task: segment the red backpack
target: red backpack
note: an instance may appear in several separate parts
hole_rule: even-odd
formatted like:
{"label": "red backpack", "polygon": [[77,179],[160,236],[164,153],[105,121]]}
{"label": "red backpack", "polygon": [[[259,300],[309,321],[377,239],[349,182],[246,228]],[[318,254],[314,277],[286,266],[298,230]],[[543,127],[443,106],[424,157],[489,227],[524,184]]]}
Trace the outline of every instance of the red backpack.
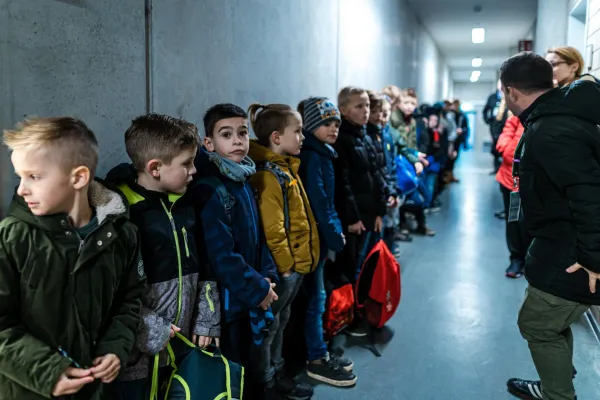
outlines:
{"label": "red backpack", "polygon": [[376,328],[382,328],[385,324],[394,314],[399,304],[401,296],[401,277],[399,264],[383,240],[379,240],[367,255],[363,264],[357,280],[355,290],[357,310],[370,325]]}
{"label": "red backpack", "polygon": [[327,299],[326,310],[323,316],[323,327],[325,339],[330,340],[353,323],[354,313],[354,295],[353,286],[349,283],[348,283],[340,287],[331,290]]}

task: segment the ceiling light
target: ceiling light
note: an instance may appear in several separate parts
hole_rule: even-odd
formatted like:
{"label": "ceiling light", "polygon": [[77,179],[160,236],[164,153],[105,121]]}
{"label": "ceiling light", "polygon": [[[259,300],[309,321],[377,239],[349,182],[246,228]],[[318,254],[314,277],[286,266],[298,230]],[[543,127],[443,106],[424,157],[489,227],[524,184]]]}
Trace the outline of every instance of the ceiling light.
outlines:
{"label": "ceiling light", "polygon": [[483,43],[485,39],[485,29],[483,28],[473,28],[472,31],[472,42],[476,44]]}
{"label": "ceiling light", "polygon": [[472,63],[472,67],[477,68],[481,67],[482,65],[483,60],[480,58],[473,58]]}
{"label": "ceiling light", "polygon": [[473,74],[470,78],[470,81],[474,83],[478,81],[479,79],[479,77],[474,75]]}

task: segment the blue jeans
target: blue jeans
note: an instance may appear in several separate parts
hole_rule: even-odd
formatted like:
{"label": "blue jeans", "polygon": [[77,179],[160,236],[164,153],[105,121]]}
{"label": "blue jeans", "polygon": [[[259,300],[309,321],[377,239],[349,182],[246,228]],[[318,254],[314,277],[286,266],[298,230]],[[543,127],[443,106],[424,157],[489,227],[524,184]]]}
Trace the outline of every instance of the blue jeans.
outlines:
{"label": "blue jeans", "polygon": [[428,172],[424,178],[424,182],[426,190],[426,193],[422,193],[425,195],[425,201],[424,208],[431,208],[433,200],[435,196],[436,185],[438,178],[438,173],[434,172]]}
{"label": "blue jeans", "polygon": [[256,376],[250,377],[262,383],[268,382],[274,378],[275,374],[283,369],[285,363],[282,352],[283,348],[283,337],[285,329],[291,315],[291,306],[302,284],[304,276],[294,271],[289,277],[284,277],[279,274],[279,281],[275,287],[275,291],[278,296],[278,300],[273,303],[272,310],[275,318],[269,327],[269,335],[261,345],[252,347],[251,354],[257,364]]}
{"label": "blue jeans", "polygon": [[323,335],[323,315],[325,311],[326,297],[324,282],[324,269],[325,261],[321,261],[314,272],[306,275],[304,279],[303,287],[307,294],[308,304],[304,327],[308,357],[308,361],[313,361],[322,359],[327,355],[328,351]]}

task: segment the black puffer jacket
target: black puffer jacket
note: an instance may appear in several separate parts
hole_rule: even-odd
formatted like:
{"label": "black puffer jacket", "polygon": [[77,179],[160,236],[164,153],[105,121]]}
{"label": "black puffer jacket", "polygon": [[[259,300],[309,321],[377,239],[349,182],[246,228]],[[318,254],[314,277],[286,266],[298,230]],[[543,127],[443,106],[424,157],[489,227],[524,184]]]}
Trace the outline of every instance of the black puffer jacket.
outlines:
{"label": "black puffer jacket", "polygon": [[600,290],[594,294],[590,292],[587,273],[582,269],[570,275],[565,270],[577,262],[591,271],[600,272],[600,130],[598,126],[600,122],[600,86],[594,82],[578,81],[568,87],[552,90],[538,98],[520,117],[525,129],[522,140],[515,154],[515,161],[519,160],[520,189],[525,226],[533,238],[526,260],[526,277],[532,286],[565,299],[586,304],[600,304]]}
{"label": "black puffer jacket", "polygon": [[386,198],[379,185],[379,172],[376,164],[372,141],[366,133],[365,127],[356,125],[343,118],[341,123],[339,137],[334,146],[338,156],[334,163],[336,179],[336,191],[335,198],[336,208],[345,229],[361,220],[367,229],[373,229],[376,217],[386,215]]}
{"label": "black puffer jacket", "polygon": [[385,195],[386,199],[392,196],[396,197],[398,195],[395,186],[394,182],[390,176],[391,171],[389,171],[387,167],[388,163],[386,157],[386,153],[384,147],[383,129],[376,125],[368,123],[367,126],[367,133],[373,145],[376,166],[379,172],[378,177],[378,184],[382,191]]}

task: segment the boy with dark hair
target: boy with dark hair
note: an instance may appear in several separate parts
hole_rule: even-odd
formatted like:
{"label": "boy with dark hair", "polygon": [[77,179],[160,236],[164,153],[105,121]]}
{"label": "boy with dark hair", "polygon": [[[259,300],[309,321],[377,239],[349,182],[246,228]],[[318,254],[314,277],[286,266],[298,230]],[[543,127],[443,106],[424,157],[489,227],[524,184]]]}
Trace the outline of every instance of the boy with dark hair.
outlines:
{"label": "boy with dark hair", "polygon": [[[195,203],[197,217],[203,225],[198,238],[198,246],[215,276],[220,288],[223,317],[221,341],[223,354],[229,359],[247,367],[247,376],[254,376],[256,372],[251,355],[255,346],[261,346],[268,332],[268,325],[274,320],[270,305],[279,298],[274,290],[278,277],[277,270],[265,241],[260,221],[254,193],[247,180],[256,172],[255,164],[247,155],[249,148],[248,116],[244,110],[234,104],[218,104],[209,109],[204,116],[205,135],[204,146],[198,150],[195,162],[197,172],[188,195]],[[248,379],[245,387],[250,390],[250,398],[262,398],[267,391],[273,392],[273,380],[263,387],[250,387],[254,380]]]}
{"label": "boy with dark hair", "polygon": [[[569,326],[576,321],[593,305],[600,305],[600,292],[596,289],[600,277],[600,141],[598,105],[600,101],[600,85],[590,81],[578,81],[567,87],[553,89],[553,68],[545,59],[531,52],[524,52],[510,58],[501,66],[501,81],[507,108],[520,118],[525,130],[515,152],[513,174],[516,187],[510,197],[510,208],[523,209],[523,220],[526,230],[533,238],[525,260],[525,274],[529,284],[524,302],[519,313],[518,324],[523,338],[528,341],[530,352],[541,381],[509,380],[507,384],[510,392],[523,399],[542,398],[549,400],[576,399],[573,383],[573,334]],[[518,220],[519,213],[511,213],[508,220]]]}
{"label": "boy with dark hair", "polygon": [[4,132],[4,142],[12,152],[12,162],[20,181],[7,217],[0,224],[0,398],[8,400],[32,400],[54,398],[77,400],[100,399],[102,383],[111,383],[123,368],[134,343],[134,335],[140,320],[141,297],[145,287],[144,265],[139,256],[138,236],[135,226],[129,222],[126,204],[120,195],[94,179],[98,158],[98,143],[92,131],[80,120],[64,117],[25,120],[14,130]]}
{"label": "boy with dark hair", "polygon": [[[135,118],[125,134],[125,147],[133,164],[121,164],[110,171],[106,179],[113,181],[126,197],[130,206],[131,219],[139,229],[141,241],[141,250],[146,268],[149,286],[145,293],[142,311],[142,323],[138,330],[135,350],[131,353],[131,361],[120,380],[111,389],[109,399],[140,400],[148,397],[152,382],[157,376],[148,376],[153,367],[165,367],[168,362],[166,347],[177,331],[201,347],[205,347],[220,335],[219,329],[220,315],[218,307],[219,298],[216,283],[209,281],[207,272],[200,269],[195,242],[197,226],[193,204],[182,197],[195,172],[194,159],[199,143],[199,138],[196,126],[188,122],[165,115],[150,114]],[[177,342],[172,342],[176,361],[183,356],[188,349]]]}

